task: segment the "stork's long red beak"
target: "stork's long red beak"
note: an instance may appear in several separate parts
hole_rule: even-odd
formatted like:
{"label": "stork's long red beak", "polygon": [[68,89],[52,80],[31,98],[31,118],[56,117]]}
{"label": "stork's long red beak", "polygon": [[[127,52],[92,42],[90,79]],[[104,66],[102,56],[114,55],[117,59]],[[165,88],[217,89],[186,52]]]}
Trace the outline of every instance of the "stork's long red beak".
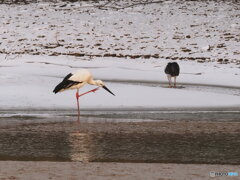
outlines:
{"label": "stork's long red beak", "polygon": [[104,89],[110,93],[115,96],[115,94],[110,91],[106,86],[102,86]]}

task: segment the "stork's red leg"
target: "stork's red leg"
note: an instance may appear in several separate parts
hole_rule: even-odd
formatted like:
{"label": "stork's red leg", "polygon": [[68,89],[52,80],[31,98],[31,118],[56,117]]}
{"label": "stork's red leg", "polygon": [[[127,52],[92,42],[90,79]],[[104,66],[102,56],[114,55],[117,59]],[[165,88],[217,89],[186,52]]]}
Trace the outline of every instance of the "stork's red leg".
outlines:
{"label": "stork's red leg", "polygon": [[78,122],[80,122],[80,112],[79,99],[79,89],[77,89],[76,96],[77,101],[78,113]]}
{"label": "stork's red leg", "polygon": [[78,95],[78,97],[80,97],[89,93],[94,92],[94,93],[100,88],[98,87],[96,88],[82,94]]}
{"label": "stork's red leg", "polygon": [[174,88],[176,88],[176,75],[174,78]]}
{"label": "stork's red leg", "polygon": [[169,74],[167,74],[168,81],[170,89],[172,86],[171,79],[171,75]]}
{"label": "stork's red leg", "polygon": [[78,110],[78,122],[80,122],[80,111],[79,98],[84,95],[88,94],[88,93],[97,91],[99,88],[99,87],[96,88],[91,90],[85,93],[79,95],[79,89],[77,89],[76,95]]}

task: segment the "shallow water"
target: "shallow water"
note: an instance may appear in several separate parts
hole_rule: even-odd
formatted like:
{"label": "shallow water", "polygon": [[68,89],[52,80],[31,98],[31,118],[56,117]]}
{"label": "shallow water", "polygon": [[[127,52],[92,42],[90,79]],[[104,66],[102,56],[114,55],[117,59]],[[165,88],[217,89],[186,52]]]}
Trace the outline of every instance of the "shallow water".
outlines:
{"label": "shallow water", "polygon": [[[107,112],[99,111],[92,115],[87,110],[80,119],[85,123],[84,127],[92,126],[96,123],[100,123],[107,127],[118,126],[119,121],[125,125],[116,131],[97,131],[98,125],[95,126],[96,130],[82,130],[77,128],[82,125],[74,122],[75,118],[71,112],[66,111],[60,115],[61,121],[54,119],[54,112],[50,113],[49,118],[45,115],[32,117],[26,119],[22,116],[5,116],[0,119],[2,125],[2,129],[0,133],[0,160],[33,160],[40,161],[44,160],[51,161],[79,161],[102,162],[147,162],[202,163],[240,164],[239,152],[240,144],[240,138],[239,140],[240,131],[228,132],[211,132],[205,131],[194,133],[187,131],[183,133],[176,133],[173,128],[173,132],[166,132],[155,130],[162,126],[161,122],[166,122],[185,121],[187,126],[188,118],[200,122],[211,119],[212,123],[216,123],[239,122],[240,111],[229,111],[225,112],[215,111],[171,111],[120,112]],[[142,130],[132,132],[127,130],[131,122],[135,122],[133,129],[146,126],[140,122],[150,123],[153,122],[157,124],[154,129]],[[12,121],[10,124],[5,122]],[[127,115],[128,119],[125,119]]]}
{"label": "shallow water", "polygon": [[183,134],[168,134],[150,133],[146,134],[141,132],[137,133],[82,133],[78,131],[73,132],[55,131],[32,131],[30,129],[27,131],[12,131],[1,133],[0,146],[0,160],[32,160],[40,161],[44,160],[51,161],[79,161],[102,162],[153,162],[196,163],[210,163],[233,164],[240,164],[239,153],[240,143],[239,134],[201,134],[193,135],[189,133]]}
{"label": "shallow water", "polygon": [[[240,121],[240,107],[230,107],[228,108],[210,108],[188,109],[190,108],[184,109],[177,108],[175,109],[151,110],[144,109],[140,111],[138,110],[85,110],[81,111],[81,119],[85,122],[133,122],[156,121],[166,120],[173,121],[177,120],[204,121]],[[76,111],[70,110],[61,110],[55,111],[47,110],[34,110],[30,111],[20,110],[0,110],[0,125],[4,122],[10,123],[12,121],[20,123],[25,123],[44,122],[48,122],[52,121],[57,122],[61,121],[64,118],[70,121],[75,121]]]}

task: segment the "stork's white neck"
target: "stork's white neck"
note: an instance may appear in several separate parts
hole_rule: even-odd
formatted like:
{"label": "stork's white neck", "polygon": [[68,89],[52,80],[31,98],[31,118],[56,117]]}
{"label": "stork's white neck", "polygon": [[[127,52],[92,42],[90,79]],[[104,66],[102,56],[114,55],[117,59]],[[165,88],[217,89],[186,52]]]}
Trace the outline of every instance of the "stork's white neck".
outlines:
{"label": "stork's white neck", "polygon": [[91,80],[87,83],[94,85],[100,86],[104,86],[104,84],[101,80],[97,80],[89,79]]}
{"label": "stork's white neck", "polygon": [[96,80],[90,79],[89,84],[100,86],[103,86],[104,85],[102,81],[100,80]]}
{"label": "stork's white neck", "polygon": [[92,79],[90,79],[88,83],[92,85],[98,85],[97,81],[96,81]]}

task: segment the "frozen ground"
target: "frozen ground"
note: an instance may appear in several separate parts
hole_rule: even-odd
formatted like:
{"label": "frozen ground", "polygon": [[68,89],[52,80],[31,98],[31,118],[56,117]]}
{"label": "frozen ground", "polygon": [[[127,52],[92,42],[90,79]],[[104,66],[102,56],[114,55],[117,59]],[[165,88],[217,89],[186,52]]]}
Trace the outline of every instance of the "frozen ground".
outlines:
{"label": "frozen ground", "polygon": [[[101,56],[109,57],[151,58],[149,57],[169,59],[192,60],[201,62],[212,61],[217,61],[221,63],[227,63],[231,62],[239,64],[240,46],[239,42],[240,38],[239,9],[240,5],[238,1],[175,1],[165,1],[148,5],[138,5],[125,8],[130,1],[117,1],[116,4],[109,4],[104,8],[100,9],[94,4],[84,2],[70,3],[39,3],[24,5],[10,5],[4,4],[0,5],[0,23],[1,27],[0,32],[0,52],[4,54],[10,54],[55,55],[62,55],[83,56],[87,59]],[[118,10],[110,7],[118,7]],[[103,5],[106,2],[101,1]]]}
{"label": "frozen ground", "polygon": [[[201,63],[185,61],[179,61],[181,68],[181,74],[178,79],[180,88],[167,88],[167,79],[164,73],[164,68],[168,61],[163,59],[159,60],[151,59],[147,60],[141,59],[135,60],[112,58],[96,58],[90,61],[80,60],[82,58],[61,56],[57,57],[39,56],[31,56],[27,55],[19,57],[13,60],[5,60],[3,54],[1,57],[0,76],[1,85],[0,102],[0,109],[23,109],[27,108],[34,109],[69,109],[76,108],[75,91],[66,91],[55,95],[52,91],[65,75],[80,68],[88,68],[93,74],[96,79],[101,79],[106,82],[106,86],[117,95],[113,96],[102,89],[93,94],[83,96],[80,100],[82,109],[106,109],[123,110],[130,109],[134,110],[149,109],[179,108],[222,107],[239,107],[240,103],[240,87],[239,68],[233,64],[218,64],[214,62],[201,64]],[[84,92],[94,87],[87,84],[80,92]]]}
{"label": "frozen ground", "polygon": [[[25,5],[15,5],[1,4],[0,28],[0,80],[1,84],[0,95],[0,109],[71,109],[76,108],[75,91],[69,91],[55,95],[52,91],[65,75],[80,68],[89,68],[97,79],[105,80],[106,84],[117,96],[113,97],[102,89],[95,94],[87,95],[81,98],[81,109],[132,110],[178,108],[209,108],[218,107],[223,108],[230,107],[239,108],[240,103],[239,34],[240,27],[239,20],[239,3],[232,1],[169,1],[146,5],[138,5],[127,8],[121,8],[128,5],[119,0],[116,5],[110,4],[101,9],[91,4],[85,2],[77,3],[52,3],[42,2]],[[177,89],[166,88],[166,78],[163,71],[165,66],[171,60],[177,60],[181,67],[181,74],[178,80],[179,84]],[[93,87],[87,86],[81,91],[84,92]]]}

